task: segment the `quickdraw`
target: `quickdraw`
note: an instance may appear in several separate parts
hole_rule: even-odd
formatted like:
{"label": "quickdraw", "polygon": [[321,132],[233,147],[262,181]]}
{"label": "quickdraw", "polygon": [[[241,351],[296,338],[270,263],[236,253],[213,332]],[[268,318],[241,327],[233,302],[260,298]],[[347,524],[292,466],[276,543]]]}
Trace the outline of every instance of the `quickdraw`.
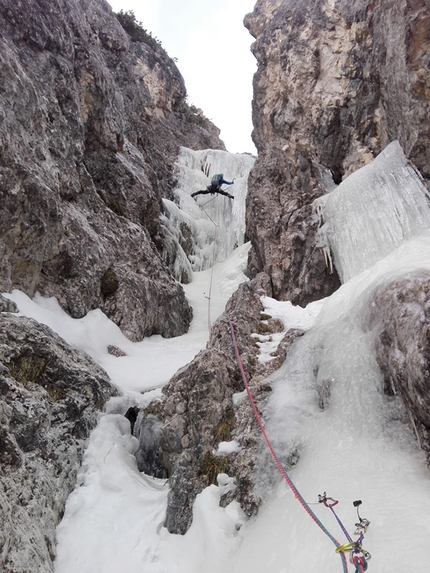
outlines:
{"label": "quickdraw", "polygon": [[339,501],[327,496],[325,491],[323,495],[319,494],[318,499],[319,503],[322,503],[331,510],[348,541],[345,544],[337,546],[334,552],[339,553],[344,552],[346,553],[351,552],[350,562],[355,566],[355,573],[364,573],[368,567],[368,562],[371,557],[370,553],[362,548],[362,544],[364,536],[370,524],[370,521],[360,516],[358,507],[362,504],[362,500],[357,500],[352,503],[357,510],[358,522],[355,524],[356,528],[353,535],[358,535],[358,537],[354,542],[333,508],[339,503]]}

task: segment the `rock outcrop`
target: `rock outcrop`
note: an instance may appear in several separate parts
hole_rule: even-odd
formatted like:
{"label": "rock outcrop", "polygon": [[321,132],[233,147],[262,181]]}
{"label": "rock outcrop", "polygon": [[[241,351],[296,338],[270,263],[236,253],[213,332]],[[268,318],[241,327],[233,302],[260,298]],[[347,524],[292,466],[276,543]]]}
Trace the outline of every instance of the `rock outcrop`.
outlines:
{"label": "rock outcrop", "polygon": [[376,355],[378,364],[384,376],[384,391],[388,396],[400,395],[410,415],[419,443],[430,460],[430,399],[429,395],[430,375],[429,366],[430,358],[430,275],[426,270],[403,276],[377,288],[370,298],[369,312],[366,318],[367,328],[376,331]]}
{"label": "rock outcrop", "polygon": [[254,128],[253,137],[259,156],[250,178],[247,212],[247,231],[253,245],[249,265],[252,275],[263,270],[271,277],[275,297],[303,304],[331,293],[340,283],[325,270],[323,257],[315,243],[316,222],[312,216],[311,203],[331,185],[370,161],[392,140],[399,140],[406,154],[425,176],[429,177],[430,122],[429,107],[430,9],[426,0],[402,0],[395,2],[324,0],[320,2],[285,0],[257,0],[254,11],[245,18],[245,25],[256,39],[252,49],[259,65],[254,81],[253,118]]}
{"label": "rock outcrop", "polygon": [[[163,399],[148,406],[134,431],[140,442],[140,448],[136,455],[140,469],[158,477],[169,477],[170,486],[165,525],[171,533],[185,533],[192,521],[192,508],[196,495],[209,485],[216,482],[218,474],[227,473],[234,481],[234,487],[221,499],[222,505],[236,499],[247,516],[256,514],[262,499],[255,487],[259,479],[257,459],[261,456],[261,434],[245,391],[225,313],[214,325],[208,345],[188,366],[180,370],[163,389]],[[242,284],[226,305],[226,313],[233,323],[244,369],[257,407],[262,409],[272,389],[267,376],[281,365],[289,346],[301,332],[296,330],[287,332],[272,360],[263,364],[258,361],[259,348],[253,335],[282,331],[284,325],[264,314],[260,295],[271,295],[270,279],[262,273],[253,280]],[[221,442],[237,442],[237,447],[231,452],[217,451]]]}
{"label": "rock outcrop", "polygon": [[42,0],[38,2],[0,0],[0,61],[2,84],[0,96],[0,291],[20,289],[31,296],[37,291],[47,296],[56,296],[64,309],[74,317],[81,317],[92,308],[101,308],[133,340],[156,333],[167,337],[181,334],[187,330],[192,314],[183,292],[163,262],[164,241],[167,233],[159,219],[162,208],[161,197],[171,197],[173,167],[180,145],[192,148],[225,148],[218,137],[219,131],[195,109],[187,105],[184,81],[175,64],[156,41],[147,34],[147,41],[133,42],[104,0]]}
{"label": "rock outcrop", "polygon": [[52,572],[55,553],[55,529],[63,513],[66,500],[74,486],[86,442],[97,421],[98,411],[102,410],[108,398],[116,393],[106,373],[87,356],[71,348],[48,328],[28,319],[11,313],[11,304],[2,300],[2,313],[0,317],[0,386],[2,398],[0,402],[0,512],[2,525],[0,533],[0,569],[6,573],[26,573],[34,571]]}

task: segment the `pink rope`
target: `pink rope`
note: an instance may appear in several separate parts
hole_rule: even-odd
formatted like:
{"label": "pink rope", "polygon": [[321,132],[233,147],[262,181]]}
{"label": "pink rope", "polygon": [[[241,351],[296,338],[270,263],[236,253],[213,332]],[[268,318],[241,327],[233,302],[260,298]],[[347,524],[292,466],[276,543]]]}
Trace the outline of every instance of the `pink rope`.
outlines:
{"label": "pink rope", "polygon": [[[281,474],[299,502],[308,514],[338,548],[341,544],[333,537],[308,505],[295,486],[289,477],[276,454],[270,441],[267,435],[252,395],[246,376],[241,358],[233,325],[230,317],[226,314],[229,324],[234,348],[239,367],[248,396],[257,421],[264,438],[271,454]],[[340,554],[344,573],[348,573],[348,567],[345,553],[341,550]]]}

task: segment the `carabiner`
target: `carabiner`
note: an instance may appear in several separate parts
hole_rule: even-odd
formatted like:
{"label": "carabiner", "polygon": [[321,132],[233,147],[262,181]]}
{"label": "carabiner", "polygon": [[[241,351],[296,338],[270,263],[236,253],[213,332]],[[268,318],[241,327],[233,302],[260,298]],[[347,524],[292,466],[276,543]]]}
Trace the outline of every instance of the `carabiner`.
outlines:
{"label": "carabiner", "polygon": [[[318,499],[319,503],[323,503],[326,507],[331,508],[338,504],[339,503],[338,500],[334,500],[333,498],[329,497],[326,496],[326,492],[325,491],[323,495],[319,494],[318,495]],[[328,503],[330,501],[333,503]]]}

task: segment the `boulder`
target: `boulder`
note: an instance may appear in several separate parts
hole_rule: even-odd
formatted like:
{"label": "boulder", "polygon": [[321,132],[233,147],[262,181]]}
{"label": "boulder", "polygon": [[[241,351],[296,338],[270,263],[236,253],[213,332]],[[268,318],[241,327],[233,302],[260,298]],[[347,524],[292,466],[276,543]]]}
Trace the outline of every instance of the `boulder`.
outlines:
{"label": "boulder", "polygon": [[55,555],[55,529],[63,514],[67,497],[74,488],[86,443],[106,402],[116,391],[110,383],[108,375],[87,356],[73,349],[47,327],[27,318],[3,312],[0,316],[0,433],[1,437],[0,460],[0,512],[2,521],[0,567],[5,573],[26,573],[33,571],[53,572]]}

